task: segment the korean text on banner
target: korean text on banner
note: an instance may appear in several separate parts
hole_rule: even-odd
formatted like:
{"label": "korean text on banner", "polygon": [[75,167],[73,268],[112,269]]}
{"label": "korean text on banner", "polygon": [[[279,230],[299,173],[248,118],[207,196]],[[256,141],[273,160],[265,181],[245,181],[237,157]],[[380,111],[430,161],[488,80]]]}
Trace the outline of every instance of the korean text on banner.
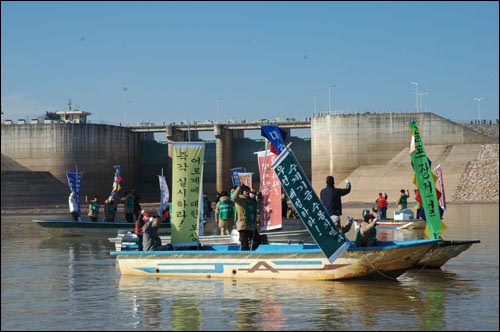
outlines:
{"label": "korean text on banner", "polygon": [[242,173],[246,172],[246,169],[242,167],[236,167],[238,168],[234,168],[230,169],[230,174],[233,186],[241,186],[241,183],[239,178],[238,173]]}
{"label": "korean text on banner", "polygon": [[298,161],[290,148],[286,148],[275,161],[272,166],[281,182],[282,186],[302,221],[315,241],[322,250],[331,263],[343,253],[350,245],[349,240],[340,233],[333,225],[326,209],[317,196]]}
{"label": "korean text on banner", "polygon": [[261,230],[265,231],[282,228],[282,218],[281,195],[281,183],[271,166],[277,158],[277,154],[270,153],[270,151],[261,151],[257,153],[261,180],[260,188],[261,198],[260,202],[261,206]]}
{"label": "korean text on banner", "polygon": [[158,211],[158,215],[161,216],[165,210],[165,208],[168,204],[169,198],[169,191],[168,186],[166,182],[165,176],[161,175],[158,175],[159,179],[160,195],[160,205]]}
{"label": "korean text on banner", "polygon": [[438,239],[441,233],[441,218],[436,190],[429,160],[425,152],[424,146],[421,138],[419,129],[414,120],[409,123],[410,130],[413,136],[412,145],[414,141],[414,149],[411,153],[411,162],[416,176],[423,208],[425,213],[427,226],[429,229],[429,234],[431,239]]}
{"label": "korean text on banner", "polygon": [[76,200],[78,207],[78,215],[79,219],[81,217],[80,196],[80,192],[81,184],[83,173],[81,172],[68,172],[66,173],[69,186],[71,191],[76,193]]}
{"label": "korean text on banner", "polygon": [[202,183],[204,152],[205,144],[198,142],[179,142],[173,144],[173,157],[172,166],[173,170],[172,179],[172,186],[171,237],[173,246],[188,246],[197,245],[199,237],[198,233],[200,209],[200,199]]}

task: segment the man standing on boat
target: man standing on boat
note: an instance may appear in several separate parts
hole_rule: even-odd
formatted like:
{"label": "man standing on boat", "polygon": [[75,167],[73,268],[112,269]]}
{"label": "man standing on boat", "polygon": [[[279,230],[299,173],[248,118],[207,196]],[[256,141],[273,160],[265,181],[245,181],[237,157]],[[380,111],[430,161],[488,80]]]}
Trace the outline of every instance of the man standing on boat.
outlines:
{"label": "man standing on boat", "polygon": [[143,251],[157,251],[172,250],[172,244],[162,245],[162,244],[158,229],[161,221],[159,216],[156,215],[148,218],[148,222],[143,226]]}
{"label": "man standing on boat", "polygon": [[232,198],[235,204],[237,218],[236,227],[239,233],[239,238],[241,245],[241,250],[255,250],[260,243],[260,236],[257,230],[257,201],[250,197],[251,190],[248,186],[244,185],[237,187],[233,193]]}
{"label": "man standing on boat", "polygon": [[388,206],[387,201],[387,196],[384,194],[380,193],[379,192],[378,197],[375,201],[375,203],[377,206],[378,215],[380,220],[386,220],[387,218],[387,210]]}
{"label": "man standing on boat", "polygon": [[320,195],[321,200],[328,212],[337,229],[341,230],[344,234],[348,232],[351,228],[353,222],[352,218],[348,217],[348,223],[342,227],[341,224],[342,206],[341,197],[346,195],[350,193],[351,189],[351,184],[349,180],[346,180],[346,188],[335,188],[335,182],[333,176],[327,176],[326,181],[326,187],[321,190]]}
{"label": "man standing on boat", "polygon": [[85,199],[87,204],[89,204],[88,212],[88,216],[89,216],[92,222],[97,222],[98,220],[100,204],[98,196],[94,196],[92,200],[89,200],[89,196],[87,195],[86,194]]}
{"label": "man standing on boat", "polygon": [[75,192],[71,192],[69,197],[68,200],[70,212],[73,221],[78,221],[79,208],[78,204],[76,200],[76,194]]}
{"label": "man standing on boat", "polygon": [[232,230],[234,226],[234,202],[230,200],[229,196],[226,190],[221,192],[220,198],[216,205],[215,212],[215,219],[220,229],[222,235],[230,235]]}

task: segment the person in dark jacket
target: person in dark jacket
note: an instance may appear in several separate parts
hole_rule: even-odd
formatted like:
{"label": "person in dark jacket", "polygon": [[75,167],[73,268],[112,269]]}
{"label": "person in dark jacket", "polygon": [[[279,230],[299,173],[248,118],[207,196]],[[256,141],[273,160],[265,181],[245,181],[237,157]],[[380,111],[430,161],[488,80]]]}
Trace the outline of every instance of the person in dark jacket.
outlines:
{"label": "person in dark jacket", "polygon": [[363,223],[359,228],[356,235],[355,245],[358,247],[369,247],[377,245],[377,232],[376,228],[377,224],[377,220],[369,210],[363,210]]}
{"label": "person in dark jacket", "polygon": [[162,245],[161,239],[159,235],[158,230],[161,221],[159,216],[156,215],[152,217],[149,217],[147,222],[143,227],[143,251],[156,251],[173,250],[172,244]]}
{"label": "person in dark jacket", "polygon": [[340,217],[342,214],[342,206],[341,197],[346,195],[350,193],[351,189],[351,185],[349,180],[346,180],[346,188],[335,188],[335,182],[333,176],[327,176],[326,181],[326,187],[321,190],[320,194],[320,198],[332,220],[335,224],[335,226],[345,234],[350,230],[353,222],[352,218],[348,217],[349,223],[341,227],[341,221]]}

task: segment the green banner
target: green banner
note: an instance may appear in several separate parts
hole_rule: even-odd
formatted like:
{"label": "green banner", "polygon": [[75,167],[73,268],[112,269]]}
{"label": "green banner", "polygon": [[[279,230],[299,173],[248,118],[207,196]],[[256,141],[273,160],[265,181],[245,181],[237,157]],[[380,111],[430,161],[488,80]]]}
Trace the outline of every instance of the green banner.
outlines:
{"label": "green banner", "polygon": [[438,239],[441,233],[441,219],[438,200],[431,167],[430,162],[425,152],[424,146],[421,138],[419,129],[414,120],[409,123],[410,130],[413,136],[410,151],[412,165],[416,175],[418,187],[422,201],[422,207],[425,213],[426,221],[429,231],[430,239]]}
{"label": "green banner", "polygon": [[292,151],[288,146],[279,156],[273,164],[272,167],[280,180],[283,188],[300,217],[306,227],[315,241],[322,250],[331,263],[343,253],[348,248],[350,244],[349,240],[340,233],[333,224],[324,206],[313,189],[307,177]]}
{"label": "green banner", "polygon": [[191,143],[182,142],[184,143],[173,143],[172,180],[172,187],[171,236],[173,246],[189,246],[198,244],[199,234],[200,199],[203,170],[204,150],[205,144],[199,142]]}

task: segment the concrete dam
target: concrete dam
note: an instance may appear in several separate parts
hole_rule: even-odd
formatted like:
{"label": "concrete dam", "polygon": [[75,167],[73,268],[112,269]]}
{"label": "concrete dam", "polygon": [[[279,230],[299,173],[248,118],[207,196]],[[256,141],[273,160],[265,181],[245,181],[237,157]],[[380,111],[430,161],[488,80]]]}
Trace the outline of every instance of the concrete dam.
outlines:
{"label": "concrete dam", "polygon": [[[168,145],[156,142],[152,132],[135,132],[128,127],[94,124],[53,123],[49,124],[2,124],[2,206],[31,206],[43,204],[66,204],[69,191],[66,178],[66,171],[84,171],[81,194],[99,195],[103,201],[111,192],[114,170],[112,165],[121,165],[123,170],[123,191],[137,188],[144,200],[154,202],[159,200],[157,176],[162,168],[169,184],[171,183],[169,166],[171,162]],[[408,121],[415,119],[420,127],[423,140],[433,165],[442,164],[447,189],[453,191],[468,163],[477,158],[482,144],[498,144],[498,140],[478,133],[466,127],[431,113],[388,113],[384,114],[348,114],[344,115],[316,114],[310,121],[311,140],[292,137],[292,148],[318,193],[324,186],[326,175],[334,175],[338,186],[344,186],[340,182],[349,176],[354,188],[344,201],[372,201],[378,191],[385,191],[394,199],[401,188],[413,189],[412,172],[407,151],[410,141]],[[231,148],[220,149],[219,140],[206,142],[204,188],[213,198],[218,187],[229,189],[226,178],[230,168],[241,166],[254,173],[254,185],[258,188],[258,173],[256,158],[252,152],[264,149],[264,141],[244,138],[241,133],[224,140]],[[227,161],[218,164],[218,157]],[[231,131],[220,124],[227,131]]]}

